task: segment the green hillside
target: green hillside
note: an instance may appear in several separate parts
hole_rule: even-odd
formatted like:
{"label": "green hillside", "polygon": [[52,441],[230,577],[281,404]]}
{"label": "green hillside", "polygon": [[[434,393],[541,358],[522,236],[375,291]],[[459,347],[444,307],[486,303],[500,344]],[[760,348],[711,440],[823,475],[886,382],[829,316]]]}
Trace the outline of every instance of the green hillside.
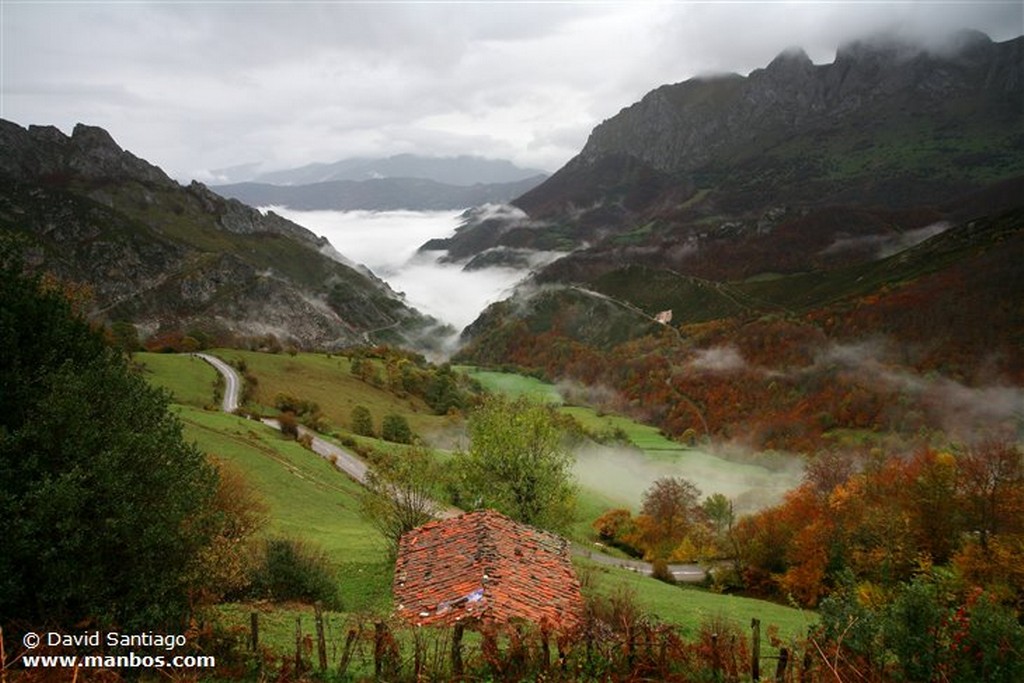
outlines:
{"label": "green hillside", "polygon": [[[173,407],[182,421],[185,435],[215,460],[229,462],[246,475],[247,481],[269,506],[270,518],[265,535],[299,538],[321,546],[339,570],[338,576],[342,603],[347,612],[390,611],[391,567],[384,561],[384,550],[374,530],[358,513],[359,486],[326,461],[271,428],[251,420],[200,408],[213,402],[212,378],[202,362],[188,355],[137,354],[135,361],[144,364],[147,380],[170,390],[178,403]],[[723,616],[746,624],[753,615],[779,626],[781,633],[796,637],[804,633],[809,617],[799,611],[765,602],[720,595],[698,589],[673,587],[620,569],[600,567],[587,568],[586,560],[578,561],[594,592],[607,595],[621,586],[635,593],[639,604],[667,622],[682,626],[687,634],[693,634],[705,618]],[[217,354],[227,358],[240,353],[260,379],[261,388],[288,376],[291,390],[337,396],[362,384],[342,371],[348,359],[304,354],[289,356],[222,351]],[[268,639],[279,640],[284,651],[294,624],[291,608],[269,608],[260,607],[269,629]],[[242,624],[248,609],[240,605],[223,611],[229,621]],[[490,381],[515,386],[515,377],[493,375]],[[393,399],[390,408],[403,405],[401,400]],[[532,382],[522,382],[536,390],[543,388]],[[259,369],[277,368],[265,376]],[[275,637],[272,630],[279,627],[283,632]]]}

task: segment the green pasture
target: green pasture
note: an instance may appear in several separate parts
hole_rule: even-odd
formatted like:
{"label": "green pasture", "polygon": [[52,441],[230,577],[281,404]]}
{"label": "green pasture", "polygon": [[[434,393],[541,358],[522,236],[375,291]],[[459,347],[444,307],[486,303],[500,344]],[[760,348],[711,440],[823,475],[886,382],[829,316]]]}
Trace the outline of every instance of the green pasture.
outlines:
{"label": "green pasture", "polygon": [[293,441],[284,439],[277,431],[260,423],[235,416],[198,410],[184,406],[177,409],[187,439],[192,440],[213,459],[229,463],[244,473],[249,483],[269,507],[269,526],[265,534],[304,539],[323,548],[337,568],[343,605],[361,609],[387,604],[389,599],[391,567],[385,560],[384,548],[378,534],[359,513],[359,496],[361,487],[322,458]]}
{"label": "green pasture", "polygon": [[806,636],[808,627],[818,622],[816,613],[757,599],[717,593],[686,585],[671,585],[625,569],[597,565],[578,557],[574,562],[587,592],[606,597],[624,589],[635,596],[637,603],[644,611],[656,615],[661,621],[678,626],[687,637],[696,635],[702,623],[715,618],[724,618],[748,629],[752,617],[761,620],[762,635],[766,633],[769,626],[776,626],[780,637],[785,641]]}
{"label": "green pasture", "polygon": [[506,394],[513,397],[525,396],[537,402],[556,404],[562,404],[563,398],[555,386],[532,377],[512,373],[483,370],[469,366],[456,366],[457,370],[465,372],[478,381],[487,390],[496,393]]}
{"label": "green pasture", "polygon": [[352,375],[348,357],[319,353],[275,354],[225,349],[220,349],[213,352],[228,363],[240,359],[245,361],[249,373],[257,378],[259,386],[254,399],[257,404],[269,408],[273,406],[276,395],[282,393],[317,403],[331,427],[349,430],[352,410],[356,405],[363,405],[371,412],[378,431],[385,414],[396,413],[405,416],[414,432],[424,437],[445,428],[446,417],[433,415],[431,409],[421,399],[410,396],[401,398],[383,388],[375,387]]}
{"label": "green pasture", "polygon": [[218,382],[219,374],[211,365],[200,359],[188,354],[165,354],[140,352],[133,354],[133,360],[141,369],[144,378],[151,384],[168,390],[176,403],[199,407],[212,406],[218,404],[214,399],[214,389]]}

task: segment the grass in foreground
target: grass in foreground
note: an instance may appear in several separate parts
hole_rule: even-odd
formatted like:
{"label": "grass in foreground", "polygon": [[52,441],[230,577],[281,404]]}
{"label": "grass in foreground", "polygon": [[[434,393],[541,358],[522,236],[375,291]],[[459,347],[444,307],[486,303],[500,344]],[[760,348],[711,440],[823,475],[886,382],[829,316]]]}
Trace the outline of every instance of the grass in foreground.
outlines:
{"label": "grass in foreground", "polygon": [[391,565],[387,562],[379,535],[359,513],[359,495],[362,488],[319,456],[288,440],[269,427],[240,417],[179,407],[179,415],[183,422],[185,435],[214,459],[229,462],[244,473],[249,483],[266,502],[269,508],[269,524],[265,535],[298,538],[312,542],[323,549],[337,568],[341,598],[346,609],[368,609],[390,604]]}
{"label": "grass in foreground", "polygon": [[703,621],[721,616],[748,628],[752,617],[761,620],[763,634],[771,626],[777,627],[779,637],[784,641],[806,636],[808,627],[818,622],[816,613],[751,598],[716,593],[692,586],[667,584],[628,570],[597,565],[578,557],[574,562],[587,590],[605,596],[623,588],[635,594],[637,602],[645,611],[656,616],[664,622],[678,626],[685,637],[694,637]]}

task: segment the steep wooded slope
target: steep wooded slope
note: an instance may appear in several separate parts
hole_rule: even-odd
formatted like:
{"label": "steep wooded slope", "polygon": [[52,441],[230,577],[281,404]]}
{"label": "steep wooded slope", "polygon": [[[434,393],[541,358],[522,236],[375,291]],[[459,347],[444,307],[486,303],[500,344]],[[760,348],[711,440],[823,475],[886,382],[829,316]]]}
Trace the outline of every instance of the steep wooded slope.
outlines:
{"label": "steep wooded slope", "polygon": [[326,255],[327,241],[273,213],[264,215],[234,200],[225,200],[197,182],[183,188],[157,168],[121,149],[105,130],[79,124],[70,137],[53,127],[23,127],[0,121],[0,229],[9,236],[19,236],[31,266],[51,271],[65,280],[88,285],[94,293],[92,314],[105,320],[133,322],[145,336],[162,332],[197,330],[220,338],[273,336],[305,345],[334,345],[365,341],[372,334],[400,342],[433,323],[405,305],[382,281]]}

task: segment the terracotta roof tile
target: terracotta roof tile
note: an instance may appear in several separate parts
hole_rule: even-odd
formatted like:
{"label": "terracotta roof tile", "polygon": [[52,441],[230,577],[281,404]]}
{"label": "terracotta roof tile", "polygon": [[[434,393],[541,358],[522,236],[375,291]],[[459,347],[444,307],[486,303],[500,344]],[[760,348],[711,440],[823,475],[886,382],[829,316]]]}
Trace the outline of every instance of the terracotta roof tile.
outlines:
{"label": "terracotta roof tile", "polygon": [[518,523],[493,510],[481,510],[425,524],[405,534],[400,541],[393,587],[399,617],[416,624],[451,624],[461,619],[475,618],[501,626],[515,620],[525,620],[556,630],[568,630],[579,624],[582,612],[580,586],[571,563],[568,541],[554,534]]}

